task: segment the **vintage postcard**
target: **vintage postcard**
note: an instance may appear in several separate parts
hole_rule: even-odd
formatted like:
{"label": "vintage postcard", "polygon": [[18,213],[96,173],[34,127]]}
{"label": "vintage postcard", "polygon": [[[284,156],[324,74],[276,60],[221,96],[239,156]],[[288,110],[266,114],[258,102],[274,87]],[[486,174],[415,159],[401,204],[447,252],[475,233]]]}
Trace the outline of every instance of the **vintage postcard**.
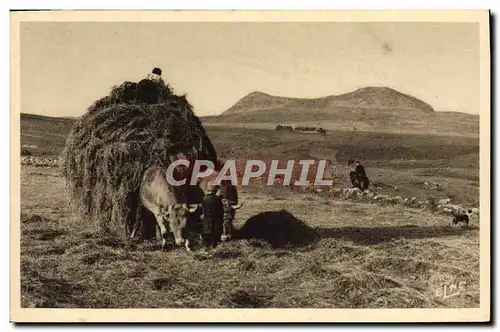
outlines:
{"label": "vintage postcard", "polygon": [[69,11],[11,12],[11,322],[486,322],[490,320],[490,13],[483,11]]}

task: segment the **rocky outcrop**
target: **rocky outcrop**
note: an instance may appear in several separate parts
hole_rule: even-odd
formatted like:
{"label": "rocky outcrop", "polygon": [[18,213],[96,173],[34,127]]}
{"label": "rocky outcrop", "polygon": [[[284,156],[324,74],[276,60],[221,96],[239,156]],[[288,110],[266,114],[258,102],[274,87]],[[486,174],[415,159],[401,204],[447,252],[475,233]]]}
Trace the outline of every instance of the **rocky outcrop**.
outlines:
{"label": "rocky outcrop", "polygon": [[431,210],[442,214],[461,213],[465,213],[467,209],[472,209],[473,213],[477,214],[479,213],[479,209],[475,207],[466,207],[460,204],[452,204],[450,198],[437,200],[431,199],[419,200],[415,197],[392,196],[387,194],[383,194],[368,190],[361,190],[358,188],[345,188],[331,187],[327,189],[319,187],[315,188],[311,186],[302,187],[302,191],[308,193],[324,194],[326,193],[334,199],[341,200],[353,200],[372,203],[399,205],[414,208]]}
{"label": "rocky outcrop", "polygon": [[36,156],[23,156],[22,155],[20,164],[23,166],[47,167],[59,167],[59,160],[56,158],[52,158]]}

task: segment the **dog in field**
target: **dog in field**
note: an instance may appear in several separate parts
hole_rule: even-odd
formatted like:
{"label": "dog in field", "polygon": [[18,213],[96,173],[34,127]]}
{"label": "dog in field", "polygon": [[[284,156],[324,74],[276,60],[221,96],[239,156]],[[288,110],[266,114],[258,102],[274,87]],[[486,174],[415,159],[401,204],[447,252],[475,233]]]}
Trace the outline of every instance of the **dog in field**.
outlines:
{"label": "dog in field", "polygon": [[471,219],[472,211],[473,210],[469,209],[464,213],[465,212],[453,212],[452,225],[453,226],[457,225],[460,222],[464,223],[467,227],[468,226]]}

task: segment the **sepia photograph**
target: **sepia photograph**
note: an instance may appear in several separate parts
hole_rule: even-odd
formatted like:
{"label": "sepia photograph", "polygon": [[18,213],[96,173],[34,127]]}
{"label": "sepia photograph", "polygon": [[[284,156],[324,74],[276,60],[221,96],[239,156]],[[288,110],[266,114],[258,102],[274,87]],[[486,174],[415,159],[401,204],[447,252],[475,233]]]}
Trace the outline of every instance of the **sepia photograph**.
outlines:
{"label": "sepia photograph", "polygon": [[487,322],[490,318],[490,14],[487,10],[464,11],[28,11],[11,13],[11,322]]}

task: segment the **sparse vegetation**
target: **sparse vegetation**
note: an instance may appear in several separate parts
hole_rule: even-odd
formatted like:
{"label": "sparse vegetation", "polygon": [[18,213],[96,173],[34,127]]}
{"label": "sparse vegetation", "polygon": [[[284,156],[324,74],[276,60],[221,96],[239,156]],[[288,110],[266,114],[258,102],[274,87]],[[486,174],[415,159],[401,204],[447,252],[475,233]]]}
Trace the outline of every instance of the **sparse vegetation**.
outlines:
{"label": "sparse vegetation", "polygon": [[[71,222],[66,211],[67,197],[60,192],[64,190],[63,178],[50,178],[55,182],[47,183],[47,179],[31,172],[30,168],[23,168],[22,184],[21,262],[22,307],[137,308],[172,308],[333,307],[338,308],[479,307],[479,244],[477,222],[467,228],[452,228],[447,217],[428,212],[391,206],[330,201],[326,205],[320,196],[295,195],[286,199],[278,199],[260,194],[244,194],[245,206],[237,215],[237,227],[242,228],[247,220],[274,221],[274,225],[285,223],[287,234],[276,234],[277,238],[242,238],[223,244],[207,255],[182,251],[160,252],[156,243],[136,243],[97,234],[77,220]],[[447,299],[436,297],[435,289],[456,279],[466,281],[467,289],[465,295]],[[304,231],[312,237],[300,236]]]}
{"label": "sparse vegetation", "polygon": [[291,132],[294,130],[292,126],[286,125],[277,125],[276,128],[276,130],[281,130]]}
{"label": "sparse vegetation", "polygon": [[[195,251],[191,254],[181,250],[161,253],[157,242],[130,242],[121,238],[94,233],[93,227],[67,209],[69,200],[64,181],[56,169],[24,166],[21,178],[21,286],[23,307],[138,308],[181,308],[324,307],[347,308],[479,307],[479,220],[475,216],[469,227],[451,227],[449,216],[418,208],[396,204],[367,203],[361,200],[340,201],[333,198],[326,190],[312,194],[278,186],[264,186],[257,181],[254,186],[240,188],[240,198],[246,205],[236,213],[237,239],[223,244],[207,255]],[[333,178],[335,187],[346,187],[349,183],[345,158],[361,159],[378,194],[397,195],[436,202],[443,198],[452,198],[453,203],[477,206],[479,185],[473,174],[478,175],[478,138],[334,131],[323,136],[292,132],[277,132],[274,125],[269,130],[211,126],[206,129],[219,154],[231,159],[329,159],[328,178]],[[436,296],[436,289],[456,280],[465,281],[468,288],[461,296],[444,299]],[[61,148],[58,142],[41,137],[46,144],[32,143],[48,149]],[[22,137],[35,137],[29,132],[24,132]]]}

